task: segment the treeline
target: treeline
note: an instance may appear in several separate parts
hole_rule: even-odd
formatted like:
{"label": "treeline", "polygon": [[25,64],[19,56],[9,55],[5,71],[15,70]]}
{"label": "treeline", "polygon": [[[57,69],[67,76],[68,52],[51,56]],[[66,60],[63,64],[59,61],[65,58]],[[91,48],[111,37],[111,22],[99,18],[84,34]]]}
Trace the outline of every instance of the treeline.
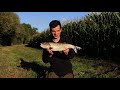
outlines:
{"label": "treeline", "polygon": [[50,36],[50,30],[48,29],[46,30],[45,30],[33,37],[30,41],[27,46],[35,48],[41,48],[40,45],[40,43],[45,41],[45,39],[49,34]]}
{"label": "treeline", "polygon": [[[71,37],[73,41],[73,44],[79,46],[83,48],[80,52],[80,55],[92,56],[94,57],[105,58],[120,57],[119,55],[120,51],[120,12],[102,12],[100,13],[92,13],[85,16],[85,18],[76,21],[72,21],[63,26],[63,31],[62,33]],[[45,37],[49,35],[49,28],[48,30],[41,32],[41,34],[34,38],[35,40],[35,42],[40,42],[44,41]],[[31,43],[29,43],[29,45],[33,45],[34,40],[32,39]]]}
{"label": "treeline", "polygon": [[6,46],[7,45],[21,44],[25,44],[28,43],[33,36],[38,33],[37,30],[38,29],[33,27],[33,29],[30,24],[20,23],[20,19],[16,13],[12,12],[0,12],[0,45]]}

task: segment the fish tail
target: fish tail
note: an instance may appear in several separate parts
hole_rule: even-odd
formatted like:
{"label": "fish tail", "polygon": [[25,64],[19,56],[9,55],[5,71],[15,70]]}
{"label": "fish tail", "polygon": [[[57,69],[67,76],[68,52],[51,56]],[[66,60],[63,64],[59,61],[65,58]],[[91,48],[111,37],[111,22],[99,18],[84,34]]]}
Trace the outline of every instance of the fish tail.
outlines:
{"label": "fish tail", "polygon": [[74,46],[77,47],[75,48],[79,50],[83,48],[80,47],[78,46]]}
{"label": "fish tail", "polygon": [[75,53],[77,53],[77,50],[83,49],[81,47],[77,46],[76,45],[74,49]]}

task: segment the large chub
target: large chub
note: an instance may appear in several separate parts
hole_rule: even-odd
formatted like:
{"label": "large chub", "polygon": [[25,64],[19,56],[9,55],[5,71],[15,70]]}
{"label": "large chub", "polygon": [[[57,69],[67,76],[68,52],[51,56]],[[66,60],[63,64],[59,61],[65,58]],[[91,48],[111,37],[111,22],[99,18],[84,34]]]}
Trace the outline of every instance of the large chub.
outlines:
{"label": "large chub", "polygon": [[52,48],[51,50],[54,51],[62,51],[68,48],[70,48],[74,49],[74,50],[76,54],[78,49],[79,51],[81,48],[81,47],[70,44],[64,43],[58,43],[48,42],[44,42],[40,44],[41,47],[45,49]]}

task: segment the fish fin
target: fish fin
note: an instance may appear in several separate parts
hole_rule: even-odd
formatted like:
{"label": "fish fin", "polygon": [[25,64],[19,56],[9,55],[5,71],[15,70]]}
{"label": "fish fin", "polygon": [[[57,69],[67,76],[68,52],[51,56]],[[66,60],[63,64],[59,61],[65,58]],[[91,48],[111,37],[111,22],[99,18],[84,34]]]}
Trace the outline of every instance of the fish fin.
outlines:
{"label": "fish fin", "polygon": [[80,47],[78,46],[74,46],[77,47],[75,48],[79,50],[83,48]]}
{"label": "fish fin", "polygon": [[54,47],[50,47],[48,48],[52,50],[53,48]]}
{"label": "fish fin", "polygon": [[74,49],[75,53],[77,53],[77,49],[75,47]]}

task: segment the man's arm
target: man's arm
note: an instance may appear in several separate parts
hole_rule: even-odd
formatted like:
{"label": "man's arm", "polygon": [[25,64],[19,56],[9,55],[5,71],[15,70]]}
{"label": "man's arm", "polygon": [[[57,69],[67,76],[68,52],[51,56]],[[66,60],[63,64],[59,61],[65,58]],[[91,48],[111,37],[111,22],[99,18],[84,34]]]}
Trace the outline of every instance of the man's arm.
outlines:
{"label": "man's arm", "polygon": [[[67,59],[72,59],[75,55],[75,51],[72,49],[67,49],[63,51],[63,56]],[[66,36],[65,39],[66,42],[70,44],[72,44],[72,39],[70,37]]]}
{"label": "man's arm", "polygon": [[47,63],[52,60],[52,58],[53,52],[49,49],[43,49],[42,59],[44,63]]}

